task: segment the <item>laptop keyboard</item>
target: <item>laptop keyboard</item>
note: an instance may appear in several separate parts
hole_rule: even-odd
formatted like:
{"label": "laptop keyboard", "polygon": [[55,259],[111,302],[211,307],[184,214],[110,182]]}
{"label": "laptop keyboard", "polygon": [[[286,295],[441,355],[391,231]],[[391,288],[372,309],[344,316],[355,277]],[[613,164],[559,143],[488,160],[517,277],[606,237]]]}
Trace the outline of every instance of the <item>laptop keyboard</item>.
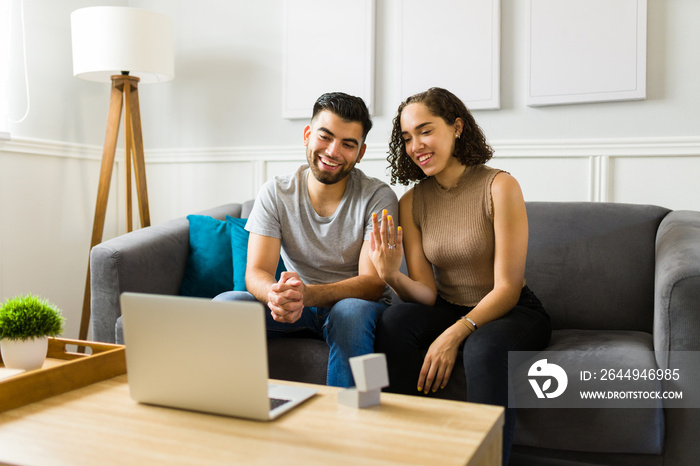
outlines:
{"label": "laptop keyboard", "polygon": [[270,397],[269,399],[270,403],[270,410],[272,410],[291,401],[292,400],[286,399],[274,398]]}

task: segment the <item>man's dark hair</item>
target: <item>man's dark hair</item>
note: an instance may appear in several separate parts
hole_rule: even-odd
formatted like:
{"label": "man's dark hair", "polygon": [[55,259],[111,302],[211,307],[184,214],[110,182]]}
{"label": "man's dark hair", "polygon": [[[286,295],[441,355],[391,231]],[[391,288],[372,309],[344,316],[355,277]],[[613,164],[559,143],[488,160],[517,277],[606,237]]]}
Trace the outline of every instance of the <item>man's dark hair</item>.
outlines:
{"label": "man's dark hair", "polygon": [[320,111],[327,110],[333,113],[347,122],[357,122],[363,125],[363,140],[365,139],[373,124],[370,117],[368,109],[362,98],[350,95],[340,92],[332,92],[321,95],[314,104],[312,116],[312,121]]}

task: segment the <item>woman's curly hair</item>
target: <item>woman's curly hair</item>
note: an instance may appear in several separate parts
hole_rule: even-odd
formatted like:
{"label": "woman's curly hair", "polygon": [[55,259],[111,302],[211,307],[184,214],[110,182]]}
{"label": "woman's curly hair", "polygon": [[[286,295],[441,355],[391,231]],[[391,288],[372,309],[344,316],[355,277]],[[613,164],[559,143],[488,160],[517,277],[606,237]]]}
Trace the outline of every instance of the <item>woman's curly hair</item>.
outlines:
{"label": "woman's curly hair", "polygon": [[387,160],[390,164],[392,185],[399,183],[407,186],[412,182],[419,181],[427,177],[417,164],[413,162],[407,153],[402,133],[400,121],[403,109],[411,103],[421,103],[425,105],[432,115],[442,118],[449,125],[454,124],[457,118],[461,118],[464,124],[462,134],[455,142],[454,155],[464,166],[470,166],[482,164],[489,160],[493,154],[493,149],[488,145],[481,129],[476,123],[472,115],[462,101],[452,93],[442,88],[433,87],[426,91],[411,96],[401,103],[394,119]]}

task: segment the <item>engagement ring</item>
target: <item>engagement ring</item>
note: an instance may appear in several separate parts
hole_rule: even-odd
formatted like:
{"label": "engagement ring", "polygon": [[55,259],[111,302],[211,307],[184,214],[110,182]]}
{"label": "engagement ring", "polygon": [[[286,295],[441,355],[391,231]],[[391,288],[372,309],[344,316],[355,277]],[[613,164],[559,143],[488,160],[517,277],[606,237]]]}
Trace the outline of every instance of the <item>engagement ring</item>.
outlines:
{"label": "engagement ring", "polygon": [[394,244],[394,245],[389,244],[388,246],[387,244],[387,248],[389,249],[393,249],[397,246]]}

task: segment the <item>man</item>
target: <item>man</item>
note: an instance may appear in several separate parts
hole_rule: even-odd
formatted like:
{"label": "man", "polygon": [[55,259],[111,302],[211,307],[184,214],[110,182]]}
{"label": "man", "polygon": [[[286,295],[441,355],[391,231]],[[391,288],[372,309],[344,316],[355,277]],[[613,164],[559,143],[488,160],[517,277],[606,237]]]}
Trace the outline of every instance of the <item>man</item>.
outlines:
{"label": "man", "polygon": [[[308,165],[303,165],[293,174],[276,177],[263,185],[245,227],[250,232],[246,276],[247,292],[228,292],[218,296],[215,300],[258,300],[266,305],[268,337],[279,337],[290,331],[307,328],[323,337],[330,347],[327,381],[328,385],[347,387],[354,385],[348,358],[373,352],[374,337],[377,320],[387,305],[387,288],[378,275],[369,257],[369,241],[372,224],[372,214],[387,210],[390,215],[397,215],[397,198],[389,186],[379,180],[365,176],[355,165],[361,161],[366,149],[365,139],[373,124],[363,99],[342,93],[327,93],[318,98],[314,106],[311,122],[304,129],[303,137]],[[275,274],[281,252],[287,270],[276,281]]]}

